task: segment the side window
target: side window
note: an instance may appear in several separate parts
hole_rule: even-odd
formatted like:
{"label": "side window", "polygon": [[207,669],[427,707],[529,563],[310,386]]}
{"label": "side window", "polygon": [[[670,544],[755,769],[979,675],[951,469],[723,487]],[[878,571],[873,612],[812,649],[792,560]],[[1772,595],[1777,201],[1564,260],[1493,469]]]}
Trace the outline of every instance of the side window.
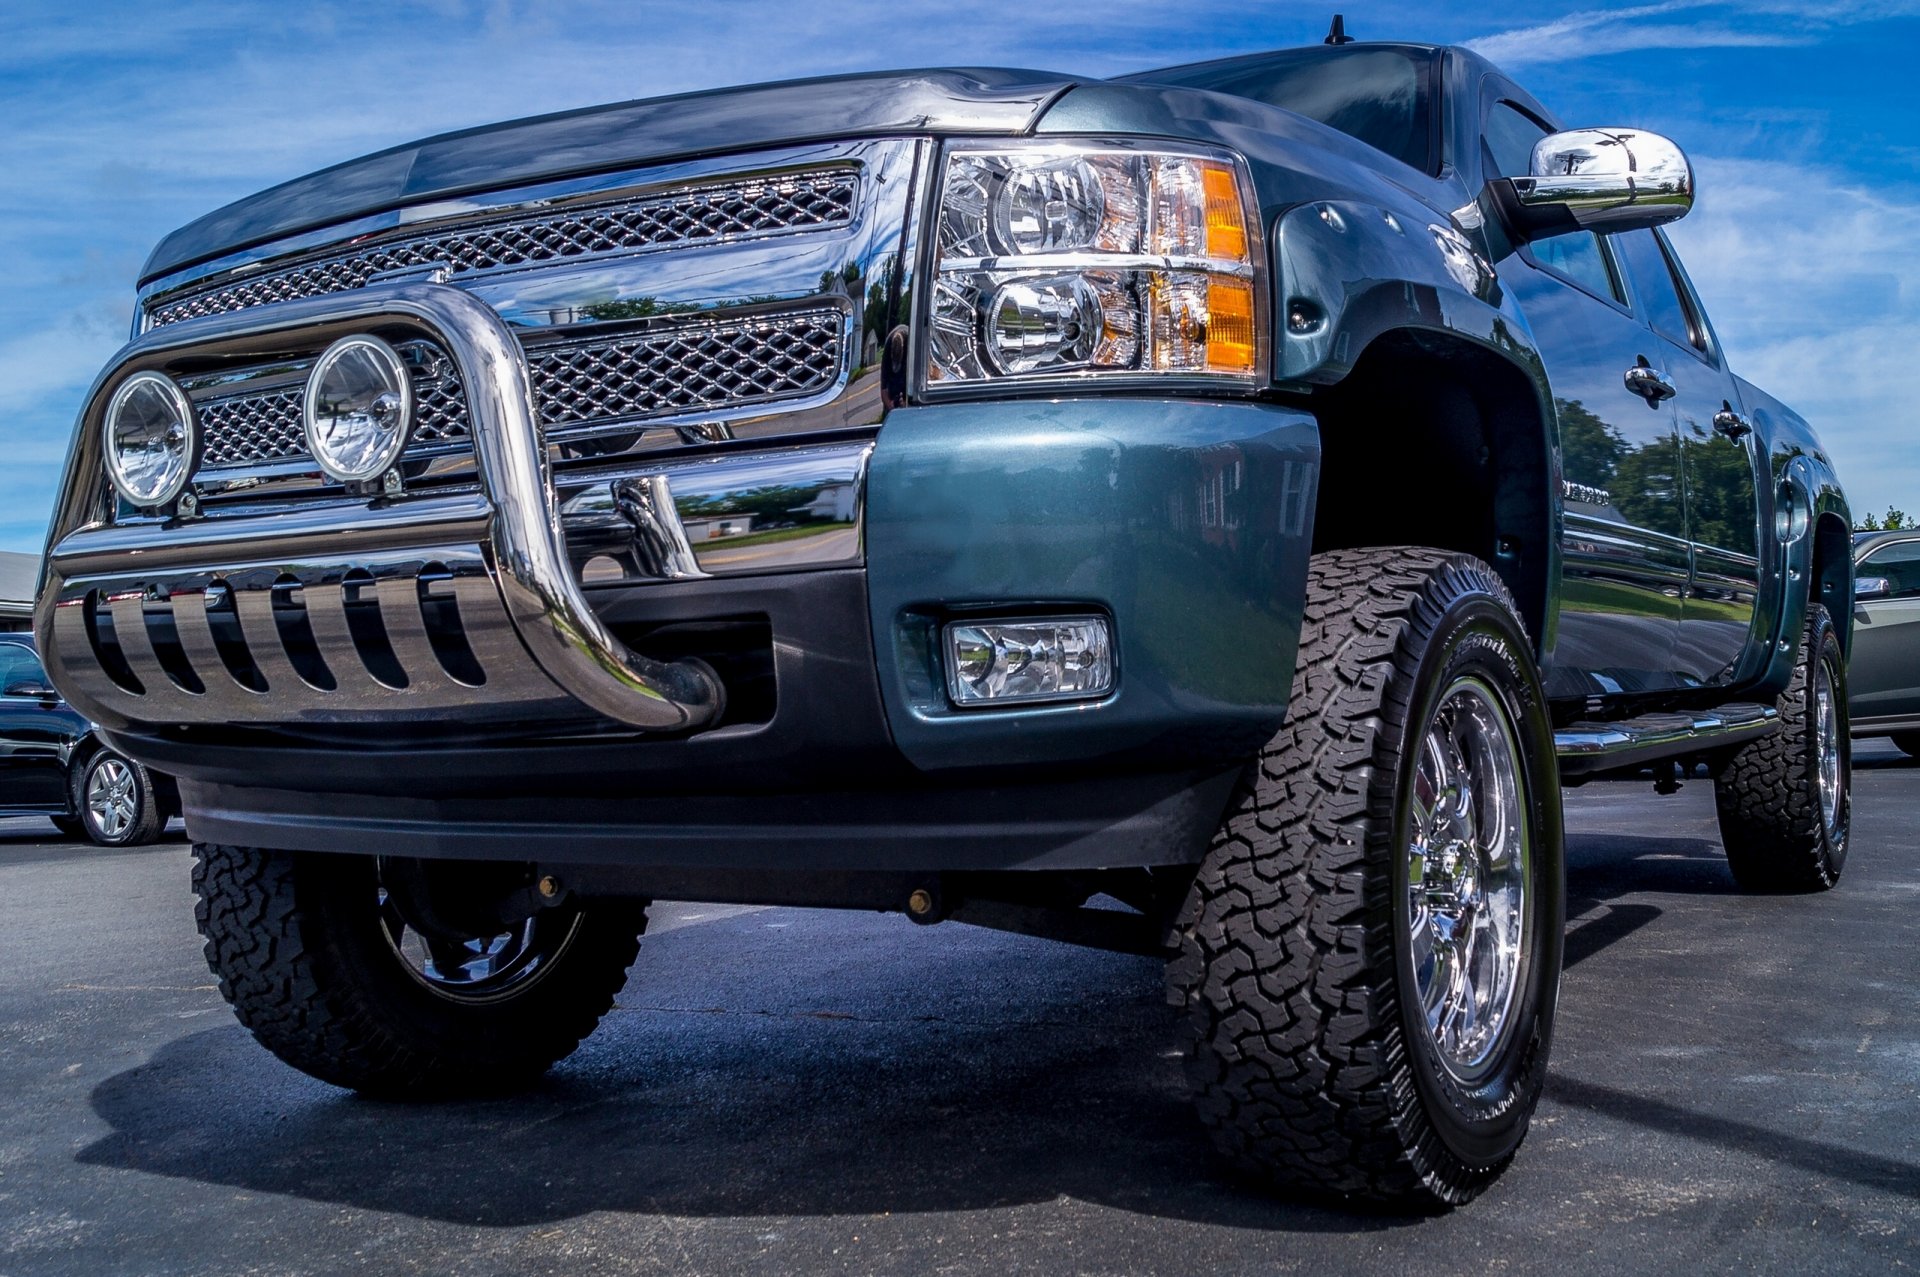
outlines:
{"label": "side window", "polygon": [[1575,232],[1534,242],[1528,248],[1539,263],[1568,277],[1596,296],[1624,301],[1597,237],[1593,232]]}
{"label": "side window", "polygon": [[[1625,298],[1616,275],[1596,234],[1582,230],[1537,241],[1527,247],[1534,262],[1567,278],[1589,293],[1624,304]],[[1533,147],[1548,131],[1546,127],[1507,102],[1496,102],[1487,113],[1485,144],[1491,173],[1505,177],[1528,175]]]}
{"label": "side window", "polygon": [[1529,175],[1532,152],[1536,143],[1548,133],[1548,129],[1507,102],[1497,102],[1488,110],[1485,131],[1485,140],[1495,176],[1516,177]]}
{"label": "side window", "polygon": [[1704,326],[1696,321],[1692,309],[1682,296],[1675,272],[1659,239],[1649,230],[1639,230],[1611,236],[1614,247],[1626,264],[1642,314],[1655,330],[1677,343],[1704,352],[1708,350]]}
{"label": "side window", "polygon": [[1903,598],[1920,597],[1920,541],[1904,541],[1885,545],[1871,552],[1860,561],[1856,569],[1857,575],[1886,577],[1889,581],[1890,594],[1882,597]]}
{"label": "side window", "polygon": [[0,644],[0,692],[10,685],[23,681],[34,681],[44,685],[46,681],[44,670],[35,653],[23,645],[11,643]]}

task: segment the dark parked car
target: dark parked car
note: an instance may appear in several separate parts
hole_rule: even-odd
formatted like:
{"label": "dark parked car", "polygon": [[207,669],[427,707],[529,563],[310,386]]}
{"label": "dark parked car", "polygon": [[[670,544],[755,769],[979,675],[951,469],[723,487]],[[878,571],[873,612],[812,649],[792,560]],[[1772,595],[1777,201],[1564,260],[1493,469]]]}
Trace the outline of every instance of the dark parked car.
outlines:
{"label": "dark parked car", "polygon": [[1889,737],[1905,753],[1920,758],[1920,528],[1858,534],[1854,539],[1856,571],[1854,624],[1855,634],[1849,673],[1853,737]]}
{"label": "dark parked car", "polygon": [[1848,510],[1824,450],[1801,417],[1734,374],[1661,226],[1689,210],[1693,173],[1674,144],[1638,129],[1561,129],[1544,106],[1474,53],[1421,44],[1333,44],[1112,79],[1018,70],[942,69],[768,85],[580,111],[439,137],[324,170],[214,212],[163,240],[142,273],[137,336],[105,368],[81,411],[35,619],[57,682],[131,756],[178,774],[197,848],[198,918],[220,987],[261,1043],[314,1076],[374,1093],[428,1097],[523,1085],[573,1049],[613,1002],[653,897],[881,908],[1165,955],[1200,1114],[1227,1155],[1276,1182],[1424,1206],[1471,1199],[1514,1155],[1543,1086],[1562,956],[1562,778],[1708,763],[1733,874],[1753,890],[1818,891],[1840,875],[1849,830],[1844,657],[1853,609]]}
{"label": "dark parked car", "polygon": [[160,834],[170,813],[177,810],[178,796],[171,778],[157,774],[103,744],[88,721],[64,703],[47,678],[29,635],[0,633],[0,816],[45,815],[67,836],[87,836],[100,845],[125,846],[151,842]]}

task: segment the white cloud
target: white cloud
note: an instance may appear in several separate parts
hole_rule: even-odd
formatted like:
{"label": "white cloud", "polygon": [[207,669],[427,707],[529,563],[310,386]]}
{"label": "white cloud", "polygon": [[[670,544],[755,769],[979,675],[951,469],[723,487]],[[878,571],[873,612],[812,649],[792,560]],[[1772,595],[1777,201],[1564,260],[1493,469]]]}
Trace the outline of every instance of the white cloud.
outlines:
{"label": "white cloud", "polygon": [[1833,455],[1857,515],[1892,505],[1920,510],[1920,346],[1920,190],[1870,191],[1821,168],[1766,160],[1705,158],[1696,161],[1701,195],[1695,212],[1670,231],[1736,372],[1785,401],[1812,422]]}
{"label": "white cloud", "polygon": [[[1579,11],[1539,24],[1495,33],[1468,41],[1466,45],[1504,68],[1634,51],[1786,46],[1813,42],[1822,29],[1920,14],[1920,5],[1906,0],[1889,0],[1885,3],[1770,3],[1730,5],[1721,0],[1671,0],[1661,3]],[[1697,16],[1686,21],[1667,21],[1684,14]]]}

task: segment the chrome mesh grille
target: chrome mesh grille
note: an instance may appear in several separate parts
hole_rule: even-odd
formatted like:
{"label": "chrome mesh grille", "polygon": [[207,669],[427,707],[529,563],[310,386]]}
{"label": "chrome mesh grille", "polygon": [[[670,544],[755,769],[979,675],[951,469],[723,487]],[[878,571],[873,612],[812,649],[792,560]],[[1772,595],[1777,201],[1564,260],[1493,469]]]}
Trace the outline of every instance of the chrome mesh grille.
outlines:
{"label": "chrome mesh grille", "polygon": [[[301,388],[241,392],[198,401],[195,406],[203,442],[202,469],[214,469],[254,465],[310,456],[304,436]],[[431,342],[404,342],[397,348],[408,363],[414,380],[416,426],[405,456],[441,451],[465,441],[470,433],[464,394],[447,355]]]}
{"label": "chrome mesh grille", "polygon": [[851,220],[858,182],[852,170],[822,170],[677,190],[667,194],[586,205],[540,215],[509,217],[433,233],[392,238],[236,282],[221,283],[150,305],[148,315],[153,327],[284,300],[317,296],[362,287],[384,272],[445,264],[453,274],[783,230],[828,228]]}
{"label": "chrome mesh grille", "polygon": [[[839,378],[844,358],[845,312],[825,307],[793,313],[680,324],[665,328],[532,346],[527,352],[540,421],[549,432],[559,435],[655,417],[719,411],[808,397],[831,390]],[[195,400],[203,441],[202,470],[247,466],[309,457],[302,421],[301,389],[279,386]],[[417,423],[405,456],[444,452],[465,444],[470,434],[465,397],[448,357],[430,342],[406,342],[398,347],[413,372]]]}
{"label": "chrome mesh grille", "polygon": [[530,348],[527,355],[542,422],[550,431],[576,423],[612,423],[640,418],[723,409],[808,396],[830,389],[838,378],[842,360],[843,312],[829,308],[795,314],[680,326],[653,332],[580,340]]}

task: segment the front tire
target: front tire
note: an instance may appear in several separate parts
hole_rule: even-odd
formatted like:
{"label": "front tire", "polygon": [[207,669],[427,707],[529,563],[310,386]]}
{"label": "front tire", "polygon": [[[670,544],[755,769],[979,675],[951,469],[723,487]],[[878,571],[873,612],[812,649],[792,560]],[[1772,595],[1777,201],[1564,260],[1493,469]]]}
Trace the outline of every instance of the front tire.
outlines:
{"label": "front tire", "polygon": [[159,837],[165,825],[165,815],[159,803],[151,773],[142,765],[111,750],[102,749],[90,756],[74,780],[74,801],[81,829],[87,837],[100,846],[123,847],[149,844]]}
{"label": "front tire", "polygon": [[[487,863],[382,861],[370,856],[302,853],[197,843],[193,882],[207,961],[240,1021],[281,1060],[325,1082],[377,1095],[420,1099],[498,1093],[528,1085],[573,1050],[610,1008],[636,955],[646,906],[627,902],[540,904],[525,867]],[[523,901],[524,919],[493,912],[500,901]]]}
{"label": "front tire", "polygon": [[1550,723],[1527,637],[1507,589],[1487,565],[1466,555],[1417,547],[1329,552],[1312,557],[1298,666],[1285,725],[1248,772],[1195,880],[1176,930],[1178,951],[1168,970],[1169,995],[1186,1010],[1189,1074],[1201,1116],[1221,1150],[1238,1165],[1280,1186],[1428,1211],[1470,1201],[1503,1171],[1524,1137],[1543,1084],[1561,964],[1564,901],[1560,796]]}
{"label": "front tire", "polygon": [[1799,656],[1788,687],[1776,703],[1781,724],[1774,733],[1741,747],[1716,776],[1715,793],[1722,838],[1731,871],[1743,890],[1770,893],[1799,893],[1827,890],[1837,883],[1845,863],[1850,829],[1851,763],[1845,659],[1833,621],[1823,606],[1810,607]]}

